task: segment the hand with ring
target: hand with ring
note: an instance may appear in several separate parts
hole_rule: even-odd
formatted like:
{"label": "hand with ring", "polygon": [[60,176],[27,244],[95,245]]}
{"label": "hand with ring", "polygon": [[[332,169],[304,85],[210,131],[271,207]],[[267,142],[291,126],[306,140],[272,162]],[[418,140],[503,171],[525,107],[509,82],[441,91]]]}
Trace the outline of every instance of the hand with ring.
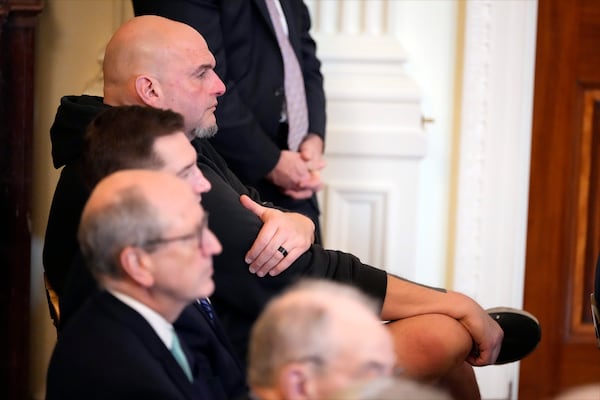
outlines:
{"label": "hand with ring", "polygon": [[245,259],[251,273],[255,273],[260,277],[267,275],[276,276],[287,268],[302,254],[310,247],[314,240],[314,223],[308,218],[298,213],[284,212],[273,208],[265,207],[255,202],[249,196],[243,195],[239,198],[243,206],[255,214],[263,221],[263,225],[254,243],[246,254]]}

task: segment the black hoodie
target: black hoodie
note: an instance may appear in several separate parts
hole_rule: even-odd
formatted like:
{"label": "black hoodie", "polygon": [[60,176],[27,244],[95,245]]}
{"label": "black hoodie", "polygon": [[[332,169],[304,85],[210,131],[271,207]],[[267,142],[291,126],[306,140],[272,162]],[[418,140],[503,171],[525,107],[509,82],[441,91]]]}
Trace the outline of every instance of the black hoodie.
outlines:
{"label": "black hoodie", "polygon": [[[222,253],[214,258],[214,278],[216,288],[211,300],[241,360],[245,360],[250,328],[267,301],[291,283],[302,277],[326,278],[355,285],[382,303],[386,294],[387,276],[384,271],[367,265],[348,253],[324,249],[314,244],[285,271],[276,277],[259,277],[250,273],[244,259],[246,253],[256,238],[263,224],[258,217],[241,205],[239,195],[247,194],[256,201],[261,202],[255,190],[245,187],[231,171],[206,139],[195,139],[192,143],[198,153],[198,164],[213,188],[202,196],[202,205],[210,214],[209,226],[224,247]],[[52,150],[55,166],[66,165],[61,174],[54,197],[49,218],[44,249],[44,267],[52,285],[58,290],[59,296],[65,294],[65,277],[72,264],[81,264],[76,241],[76,232],[81,212],[89,192],[83,184],[81,166],[79,159],[85,127],[98,113],[107,108],[99,97],[84,96],[63,98],[51,130]],[[76,280],[67,287],[66,291],[76,290],[80,283]],[[61,309],[61,320],[68,317]]]}
{"label": "black hoodie", "polygon": [[83,183],[81,161],[84,134],[87,126],[97,115],[110,107],[102,103],[102,98],[93,96],[65,96],[61,100],[55,119],[50,131],[53,164],[56,169],[63,167],[54,195],[49,215],[43,251],[43,263],[48,280],[60,298],[64,291],[65,282],[74,257],[78,253],[77,232],[81,212],[90,192]]}

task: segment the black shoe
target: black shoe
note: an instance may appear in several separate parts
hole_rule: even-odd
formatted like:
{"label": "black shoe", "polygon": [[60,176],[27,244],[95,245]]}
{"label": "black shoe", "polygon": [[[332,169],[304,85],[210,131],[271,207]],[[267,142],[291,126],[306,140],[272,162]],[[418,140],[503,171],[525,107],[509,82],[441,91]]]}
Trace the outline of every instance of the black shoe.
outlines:
{"label": "black shoe", "polygon": [[537,346],[541,338],[541,327],[537,319],[531,314],[523,310],[507,307],[497,307],[486,310],[489,315],[498,323],[504,332],[504,336],[500,352],[494,365],[499,365],[514,362],[520,360],[532,352]]}

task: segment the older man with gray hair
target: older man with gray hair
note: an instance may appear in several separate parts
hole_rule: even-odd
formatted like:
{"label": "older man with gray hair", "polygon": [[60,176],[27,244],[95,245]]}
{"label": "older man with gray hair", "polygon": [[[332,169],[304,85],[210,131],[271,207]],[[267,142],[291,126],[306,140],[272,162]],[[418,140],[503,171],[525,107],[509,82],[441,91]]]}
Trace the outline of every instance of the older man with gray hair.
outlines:
{"label": "older man with gray hair", "polygon": [[115,173],[102,180],[92,193],[83,211],[78,237],[87,264],[103,290],[90,298],[60,335],[49,365],[47,384],[47,399],[203,399],[216,398],[199,359],[190,351],[172,324],[189,304],[214,292],[212,257],[221,252],[221,244],[207,227],[207,215],[198,204],[198,197],[184,181],[170,174],[154,171],[129,170]]}
{"label": "older man with gray hair", "polygon": [[262,400],[310,399],[325,399],[341,388],[354,382],[392,374],[396,360],[393,341],[390,333],[377,317],[379,306],[355,288],[342,284],[321,280],[305,280],[293,286],[281,295],[270,302],[253,327],[250,344],[248,378],[253,394]]}

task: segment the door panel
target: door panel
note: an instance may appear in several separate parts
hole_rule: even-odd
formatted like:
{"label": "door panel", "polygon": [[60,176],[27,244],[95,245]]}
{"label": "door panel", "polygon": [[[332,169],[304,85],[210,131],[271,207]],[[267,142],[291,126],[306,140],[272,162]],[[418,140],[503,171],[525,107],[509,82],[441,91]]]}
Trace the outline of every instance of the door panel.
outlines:
{"label": "door panel", "polygon": [[567,1],[561,0],[540,0],[538,4],[538,31],[534,107],[524,307],[539,317],[542,327],[542,340],[537,350],[521,363],[519,396],[521,400],[550,398],[569,387],[600,381],[600,351],[597,347],[591,321],[590,302],[596,257],[600,254],[600,0]]}

